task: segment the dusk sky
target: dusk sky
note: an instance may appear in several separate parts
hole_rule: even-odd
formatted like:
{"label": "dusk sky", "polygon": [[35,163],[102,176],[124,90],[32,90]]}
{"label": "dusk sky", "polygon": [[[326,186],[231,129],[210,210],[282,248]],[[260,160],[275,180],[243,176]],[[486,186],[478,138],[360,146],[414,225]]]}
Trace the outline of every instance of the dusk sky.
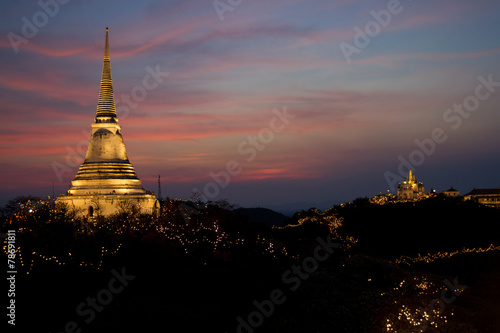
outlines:
{"label": "dusk sky", "polygon": [[[51,195],[54,183],[55,195],[66,192],[83,160],[97,106],[106,27],[109,27],[111,65],[117,112],[129,159],[146,189],[157,192],[157,176],[161,175],[163,196],[189,198],[195,188],[213,200],[224,199],[244,207],[257,206],[276,208],[326,208],[334,204],[394,189],[394,179],[410,164],[417,178],[428,189],[445,190],[452,186],[464,194],[475,188],[500,187],[500,2],[455,0],[327,1],[274,0],[134,1],[21,0],[1,2],[0,77],[0,167],[0,204],[19,195]],[[228,163],[239,170],[226,177]],[[217,174],[221,187],[210,175]]]}

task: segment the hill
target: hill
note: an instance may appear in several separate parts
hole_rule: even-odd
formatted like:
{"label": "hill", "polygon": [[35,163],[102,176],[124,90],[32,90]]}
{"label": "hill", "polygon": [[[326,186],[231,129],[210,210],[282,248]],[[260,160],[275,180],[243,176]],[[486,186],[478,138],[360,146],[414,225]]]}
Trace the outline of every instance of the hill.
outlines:
{"label": "hill", "polygon": [[487,247],[491,244],[500,245],[500,210],[482,205],[471,201],[463,201],[457,198],[436,197],[416,202],[399,202],[382,205],[370,203],[368,199],[358,199],[349,204],[334,207],[330,210],[331,214],[343,219],[343,232],[357,238],[359,242],[356,251],[360,253],[394,258],[394,256],[423,254],[441,251],[452,251],[464,248]]}
{"label": "hill", "polygon": [[268,226],[284,226],[289,219],[288,217],[282,214],[266,208],[238,208],[233,211],[234,215],[241,216],[247,218],[250,222],[257,223],[263,223]]}
{"label": "hill", "polygon": [[[237,209],[212,203],[200,204],[171,200],[164,202],[160,216],[125,214],[84,221],[46,201],[25,198],[14,202],[3,212],[0,233],[16,229],[16,301],[17,329],[57,332],[76,330],[98,332],[126,332],[155,330],[159,326],[171,332],[199,331],[220,332],[344,332],[367,333],[412,331],[427,332],[496,333],[500,331],[498,298],[500,293],[497,283],[500,264],[500,250],[452,252],[467,247],[488,246],[490,242],[500,246],[499,211],[470,202],[438,198],[413,203],[374,204],[365,198],[324,211],[312,209],[294,214],[284,226],[269,225],[284,220],[282,215],[266,209]],[[428,260],[419,260],[418,253],[456,255],[438,255]],[[2,251],[1,260],[7,261],[7,254]]]}

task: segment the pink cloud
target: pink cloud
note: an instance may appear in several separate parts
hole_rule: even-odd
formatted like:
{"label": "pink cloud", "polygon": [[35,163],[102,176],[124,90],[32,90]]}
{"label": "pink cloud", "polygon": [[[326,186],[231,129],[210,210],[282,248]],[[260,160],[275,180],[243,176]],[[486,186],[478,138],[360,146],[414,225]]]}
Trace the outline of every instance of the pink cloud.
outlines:
{"label": "pink cloud", "polygon": [[395,54],[384,55],[372,58],[358,59],[360,60],[353,59],[351,63],[374,63],[389,67],[399,68],[401,66],[401,62],[413,60],[423,60],[436,62],[437,61],[443,62],[467,59],[476,59],[494,56],[500,53],[500,47],[486,50],[467,52],[452,53],[438,52],[417,53]]}
{"label": "pink cloud", "polygon": [[[73,56],[79,54],[83,54],[94,50],[96,48],[93,46],[87,46],[71,48],[65,48],[45,47],[41,45],[37,44],[35,40],[28,40],[28,43],[23,43],[17,46],[21,51],[25,50],[51,57],[62,57]],[[11,43],[8,39],[0,39],[0,47],[9,49],[13,47]],[[60,45],[65,45],[64,43],[60,43]]]}
{"label": "pink cloud", "polygon": [[78,103],[83,106],[88,102],[90,98],[96,98],[96,88],[84,87],[80,84],[76,83],[66,84],[69,79],[69,74],[62,72],[55,73],[51,71],[45,71],[41,70],[36,73],[24,76],[16,72],[5,72],[4,75],[0,76],[0,84],[7,88],[20,91],[30,91],[48,97],[61,99]]}

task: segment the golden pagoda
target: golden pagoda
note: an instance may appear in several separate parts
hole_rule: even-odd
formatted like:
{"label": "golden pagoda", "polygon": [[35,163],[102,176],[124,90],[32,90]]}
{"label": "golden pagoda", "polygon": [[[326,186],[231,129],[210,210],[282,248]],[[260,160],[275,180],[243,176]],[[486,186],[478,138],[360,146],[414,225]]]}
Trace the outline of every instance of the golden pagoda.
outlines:
{"label": "golden pagoda", "polygon": [[93,217],[97,215],[105,216],[122,212],[145,213],[157,213],[160,204],[153,194],[143,189],[131,163],[129,162],[117,117],[114,99],[111,71],[108,34],[108,28],[106,28],[106,34],[101,83],[95,122],[91,124],[92,128],[91,136],[85,159],[72,183],[72,186],[66,195],[57,197],[57,202],[66,203],[70,209],[78,209],[85,217]]}
{"label": "golden pagoda", "polygon": [[425,194],[424,186],[422,182],[418,182],[413,174],[410,168],[409,175],[403,181],[398,184],[397,195],[398,200],[412,200],[417,199],[421,197]]}

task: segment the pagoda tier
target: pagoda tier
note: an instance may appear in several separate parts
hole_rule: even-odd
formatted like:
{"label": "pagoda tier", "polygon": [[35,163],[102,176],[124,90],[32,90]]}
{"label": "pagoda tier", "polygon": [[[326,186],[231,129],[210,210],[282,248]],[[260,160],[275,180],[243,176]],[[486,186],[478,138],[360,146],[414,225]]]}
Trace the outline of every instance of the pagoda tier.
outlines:
{"label": "pagoda tier", "polygon": [[145,212],[152,213],[158,210],[158,202],[153,194],[148,193],[142,186],[133,166],[129,161],[117,116],[114,99],[110,60],[108,33],[108,28],[106,28],[106,37],[100,89],[95,121],[92,125],[92,131],[86,156],[73,182],[67,196],[59,196],[57,201],[67,203],[72,207],[83,211],[84,215],[91,217],[98,213],[104,215],[108,215],[120,212],[123,207],[130,207],[136,212]]}

